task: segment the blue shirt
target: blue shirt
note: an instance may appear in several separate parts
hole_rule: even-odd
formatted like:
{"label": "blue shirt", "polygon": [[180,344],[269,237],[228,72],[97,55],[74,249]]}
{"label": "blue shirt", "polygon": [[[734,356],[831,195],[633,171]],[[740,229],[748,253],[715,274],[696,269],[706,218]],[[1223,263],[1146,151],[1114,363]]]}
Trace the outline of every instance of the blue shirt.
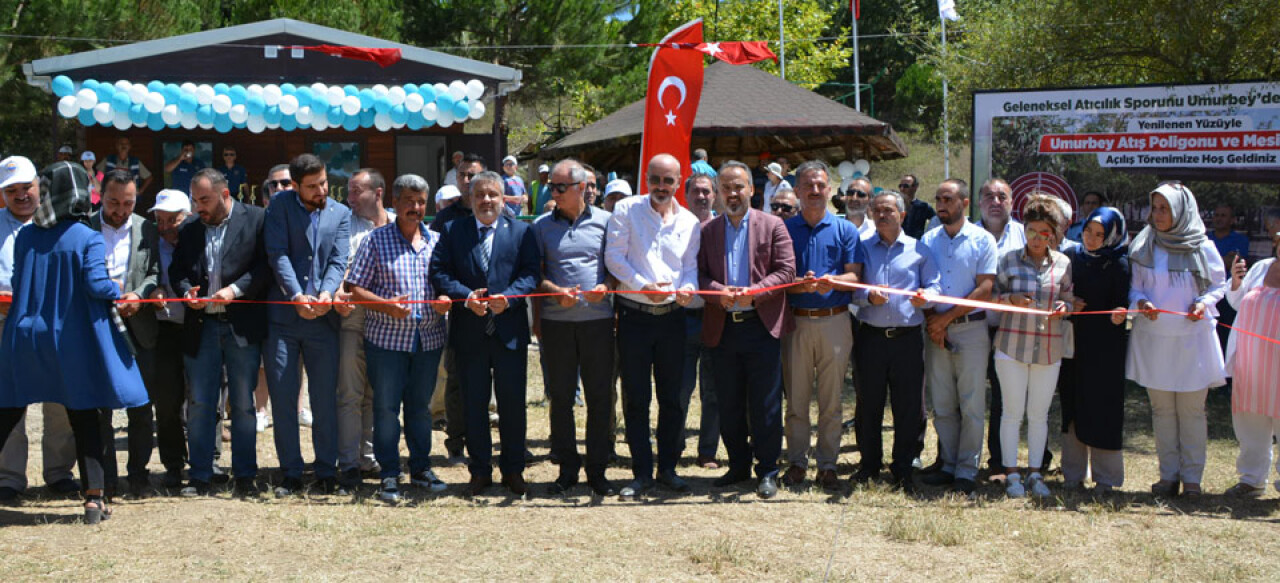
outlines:
{"label": "blue shirt", "polygon": [[[1225,258],[1229,253],[1233,251],[1237,253],[1239,257],[1248,259],[1249,255],[1249,240],[1247,236],[1237,231],[1233,231],[1227,236],[1221,239],[1217,238],[1213,230],[1209,230],[1206,234],[1209,239],[1214,242],[1220,255]],[[1229,272],[1231,266],[1227,266]]]}
{"label": "blue shirt", "polygon": [[[440,235],[419,224],[424,243],[421,249],[415,249],[400,231],[397,223],[393,222],[372,231],[359,247],[352,262],[347,279],[350,283],[366,289],[382,298],[391,298],[406,294],[411,302],[434,299],[436,295],[428,277],[429,261]],[[378,311],[367,310],[365,324],[365,339],[376,346],[388,350],[407,352],[436,350],[443,347],[446,336],[443,316],[438,315],[429,304],[410,304],[411,315],[401,320]]]}
{"label": "blue shirt", "polygon": [[[504,196],[523,196],[528,194],[523,180],[518,176],[504,176]],[[506,203],[507,209],[517,216],[521,214],[522,205],[515,203]],[[535,212],[541,212],[539,207]]]}
{"label": "blue shirt", "polygon": [[[171,173],[171,188],[189,194],[191,181],[195,174],[204,168],[204,163],[197,159],[193,159],[191,162],[185,161],[179,163]],[[230,191],[235,194],[235,188]]]}
{"label": "blue shirt", "polygon": [[[541,278],[558,286],[570,288],[576,285],[585,292],[607,281],[608,275],[604,259],[607,229],[611,213],[599,208],[593,208],[588,205],[572,223],[558,210],[542,214],[531,224],[543,263]],[[557,298],[542,298],[541,317],[546,320],[575,322],[611,319],[615,317],[609,295],[603,301],[591,303],[580,297],[575,305],[567,308],[561,306]]]}
{"label": "blue shirt", "polygon": [[[748,245],[749,237],[749,218],[750,214],[748,211],[742,218],[740,226],[735,227],[731,219],[726,216],[725,227],[726,277],[728,286],[745,288],[750,286],[750,262]],[[746,311],[755,308],[735,306],[727,311]]]}
{"label": "blue shirt", "polygon": [[243,166],[236,164],[229,168],[224,166],[216,168],[227,178],[229,192],[238,200],[245,203],[248,193],[241,193],[240,188],[247,180],[247,172]]}
{"label": "blue shirt", "polygon": [[[996,276],[999,258],[995,238],[984,229],[965,220],[955,237],[950,237],[942,226],[929,230],[919,241],[930,250],[940,275],[941,295],[964,298],[977,287],[976,277],[980,275]],[[935,304],[936,313],[945,313],[955,306],[951,304]]]}
{"label": "blue shirt", "polygon": [[[828,211],[820,222],[811,227],[800,213],[785,221],[795,249],[796,270],[797,278],[802,277],[811,270],[816,278],[825,275],[839,275],[845,273],[845,264],[864,264],[865,258],[857,227],[848,221],[836,217]],[[848,305],[851,301],[852,293],[844,289],[835,288],[826,294],[812,293],[788,294],[789,305],[796,308],[817,309]]]}
{"label": "blue shirt", "polygon": [[[0,291],[12,291],[11,282],[14,264],[14,245],[18,232],[26,226],[30,221],[25,223],[17,220],[6,207],[0,210]],[[3,321],[4,316],[0,316],[0,321]]]}
{"label": "blue shirt", "polygon": [[[924,289],[927,293],[940,294],[940,279],[938,270],[930,250],[903,232],[892,244],[884,243],[878,233],[865,240],[866,260],[863,271],[863,282],[903,290],[915,290]],[[893,327],[918,326],[924,322],[923,310],[928,304],[918,308],[910,304],[911,297],[895,294],[888,294],[888,301],[880,305],[872,305],[868,299],[869,290],[859,289],[855,294],[855,300],[861,307],[858,313],[858,320],[863,323],[879,327]]]}
{"label": "blue shirt", "polygon": [[691,169],[693,173],[699,173],[706,174],[712,177],[713,179],[717,177],[717,171],[707,162],[703,160],[696,160],[691,165]]}

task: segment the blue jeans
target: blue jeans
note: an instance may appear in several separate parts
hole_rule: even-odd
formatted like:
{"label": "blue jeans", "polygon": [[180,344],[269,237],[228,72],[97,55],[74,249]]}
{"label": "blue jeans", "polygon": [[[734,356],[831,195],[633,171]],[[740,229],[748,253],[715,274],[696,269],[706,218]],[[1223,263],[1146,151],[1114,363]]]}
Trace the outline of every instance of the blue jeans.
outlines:
{"label": "blue jeans", "polygon": [[339,369],[339,331],[322,318],[288,325],[272,323],[263,351],[265,369],[273,415],[275,446],[285,478],[301,479],[304,467],[300,446],[298,411],[301,379],[298,360],[301,355],[308,376],[310,403],[314,418],[312,436],[315,459],[313,466],[316,478],[322,479],[336,477],[338,444],[337,429],[337,380]]}
{"label": "blue jeans", "polygon": [[430,469],[430,455],[432,436],[432,422],[429,404],[434,391],[442,348],[413,352],[382,349],[366,339],[364,345],[369,381],[373,391],[373,408],[374,412],[373,443],[375,457],[381,467],[380,478],[398,477],[401,471],[399,445],[401,428],[399,418],[402,403],[404,410],[404,432],[409,451],[409,470],[412,475]]}
{"label": "blue jeans", "polygon": [[[232,467],[235,478],[253,478],[257,475],[256,446],[256,423],[253,393],[257,383],[257,374],[261,351],[259,344],[238,345],[229,323],[208,319],[203,322],[199,352],[195,357],[184,356],[190,394],[188,417],[189,476],[193,480],[207,482],[212,479],[215,441],[221,438],[216,429],[219,401],[224,369],[227,381],[232,438]],[[187,317],[196,317],[190,311]]]}

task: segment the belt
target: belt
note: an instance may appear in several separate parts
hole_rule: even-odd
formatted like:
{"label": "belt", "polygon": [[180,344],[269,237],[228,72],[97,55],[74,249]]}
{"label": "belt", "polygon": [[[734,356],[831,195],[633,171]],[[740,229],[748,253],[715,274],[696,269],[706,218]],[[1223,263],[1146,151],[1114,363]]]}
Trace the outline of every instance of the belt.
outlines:
{"label": "belt", "polygon": [[206,321],[211,320],[219,322],[228,323],[231,321],[228,312],[211,313],[202,311],[200,313],[202,321]]}
{"label": "belt", "polygon": [[616,298],[617,304],[625,308],[656,316],[665,315],[681,307],[673,301],[666,304],[656,305],[645,304],[620,296]]}
{"label": "belt", "polygon": [[920,326],[894,327],[880,327],[867,324],[865,322],[860,325],[860,331],[864,330],[877,335],[889,339],[900,337],[912,333],[919,333]]}
{"label": "belt", "polygon": [[749,310],[745,311],[736,311],[726,312],[726,317],[727,321],[735,323],[740,323],[758,319],[759,316],[756,310]]}
{"label": "belt", "polygon": [[981,321],[986,319],[987,313],[981,310],[977,310],[969,313],[964,316],[957,318],[950,323],[950,325],[957,325],[977,321]]}
{"label": "belt", "polygon": [[800,308],[793,308],[792,311],[795,316],[813,319],[829,316],[846,312],[849,310],[847,305],[834,306],[836,307],[814,309]]}

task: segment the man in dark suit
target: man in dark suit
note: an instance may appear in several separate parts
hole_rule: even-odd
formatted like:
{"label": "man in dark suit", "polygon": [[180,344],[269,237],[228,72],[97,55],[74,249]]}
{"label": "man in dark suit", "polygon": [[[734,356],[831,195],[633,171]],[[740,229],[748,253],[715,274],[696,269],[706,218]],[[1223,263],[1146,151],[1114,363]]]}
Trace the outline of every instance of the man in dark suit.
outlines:
{"label": "man in dark suit", "polygon": [[[144,497],[149,489],[148,464],[155,446],[152,431],[154,405],[161,439],[161,457],[167,470],[181,472],[185,462],[185,448],[181,417],[181,394],[160,394],[155,378],[158,323],[153,305],[122,303],[115,308],[125,321],[128,333],[151,403],[128,409],[128,482],[130,494],[135,497]],[[102,181],[102,208],[90,217],[90,226],[103,234],[108,274],[122,286],[122,300],[136,300],[150,297],[158,284],[159,261],[157,228],[154,222],[134,214],[137,197],[136,183],[128,171],[118,169],[107,174]],[[108,460],[108,475],[113,477],[115,461],[114,457]],[[115,452],[112,442],[108,451]],[[104,416],[104,421],[109,425],[110,419]]]}
{"label": "man in dark suit", "polygon": [[184,361],[189,380],[190,399],[188,409],[189,485],[181,491],[184,496],[207,495],[212,477],[219,396],[224,372],[227,382],[232,434],[232,464],[237,495],[256,495],[256,431],[252,394],[256,385],[262,339],[266,336],[266,306],[254,304],[227,304],[228,299],[260,299],[270,278],[262,237],[264,210],[234,202],[222,174],[213,168],[199,171],[192,181],[192,198],[199,218],[182,225],[168,274],[175,293],[182,295],[188,309],[184,317]]}
{"label": "man in dark suit", "polygon": [[301,493],[304,465],[299,442],[298,404],[300,391],[299,357],[303,360],[307,373],[311,408],[314,415],[312,438],[315,455],[314,470],[321,492],[350,491],[357,485],[345,481],[340,485],[337,478],[337,380],[339,369],[339,313],[349,312],[351,305],[333,307],[332,302],[348,296],[340,290],[349,257],[350,210],[343,204],[329,199],[325,164],[313,154],[302,154],[290,162],[290,172],[296,190],[278,193],[265,213],[264,238],[268,262],[274,279],[267,289],[268,301],[290,301],[296,305],[268,305],[270,327],[264,348],[266,377],[274,415],[274,441],[285,479],[274,489],[277,498]]}
{"label": "man in dark suit", "polygon": [[783,290],[753,291],[790,283],[795,276],[794,247],[783,221],[773,215],[749,208],[753,189],[749,167],[734,160],[722,166],[718,176],[718,190],[726,212],[703,225],[698,260],[700,289],[721,292],[723,296],[708,298],[703,313],[702,337],[705,345],[712,349],[722,436],[729,456],[729,471],[713,483],[717,486],[726,486],[749,479],[752,453],[757,461],[755,470],[759,480],[757,494],[766,499],[777,494],[777,461],[782,448],[781,338],[795,327]]}
{"label": "man in dark suit", "polygon": [[432,285],[442,299],[466,299],[465,303],[454,303],[450,315],[449,342],[459,356],[457,363],[466,410],[466,442],[470,456],[470,493],[477,496],[492,484],[491,469],[492,448],[488,412],[491,388],[497,399],[501,448],[499,462],[503,485],[520,497],[528,491],[524,480],[526,421],[525,403],[527,355],[530,334],[526,299],[506,297],[532,293],[539,281],[540,259],[533,231],[528,224],[502,216],[504,180],[494,172],[483,172],[471,178],[470,193],[474,218],[458,218],[444,225],[442,235],[434,251],[429,270]]}

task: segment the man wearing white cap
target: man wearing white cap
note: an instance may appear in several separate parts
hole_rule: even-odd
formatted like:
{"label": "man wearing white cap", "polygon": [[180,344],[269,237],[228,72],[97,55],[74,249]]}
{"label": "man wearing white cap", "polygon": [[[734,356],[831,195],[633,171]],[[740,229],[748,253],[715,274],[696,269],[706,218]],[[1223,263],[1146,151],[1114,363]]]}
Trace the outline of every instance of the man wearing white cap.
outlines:
{"label": "man wearing white cap", "polygon": [[[0,184],[6,208],[0,209],[0,294],[6,301],[0,303],[0,327],[10,307],[7,297],[12,295],[10,284],[13,268],[14,241],[19,231],[28,224],[39,206],[40,190],[35,167],[26,157],[15,156],[0,161]],[[76,453],[73,436],[65,408],[56,403],[44,403],[42,407],[44,423],[42,439],[44,478],[50,489],[60,494],[79,492],[80,486],[73,479],[72,470],[76,462]],[[26,472],[28,445],[24,419],[19,421],[0,453],[0,503],[12,503],[27,486]]]}
{"label": "man wearing white cap", "polygon": [[443,185],[448,185],[457,186],[457,182],[458,168],[462,162],[465,154],[461,151],[454,151],[451,156],[451,162],[452,166],[443,179]]}
{"label": "man wearing white cap", "polygon": [[450,185],[446,185],[438,189],[435,195],[435,205],[436,213],[455,203],[461,195],[456,186]]}
{"label": "man wearing white cap", "polygon": [[[151,383],[147,385],[156,407],[157,432],[161,450],[161,459],[167,468],[162,484],[167,490],[181,487],[183,465],[188,457],[181,412],[186,393],[185,369],[182,349],[185,310],[170,280],[169,271],[178,241],[179,229],[191,213],[190,201],[186,193],[168,188],[158,193],[155,204],[148,212],[154,213],[159,240],[158,244],[160,272],[151,299],[172,299],[176,301],[158,305],[154,312],[157,326],[154,369]],[[175,425],[177,441],[171,450],[181,455],[181,462],[171,467],[166,461],[165,446],[172,443],[170,433]]]}
{"label": "man wearing white cap", "polygon": [[71,161],[74,153],[74,150],[68,145],[63,145],[56,151],[55,161]]}
{"label": "man wearing white cap", "polygon": [[616,179],[607,183],[604,194],[603,207],[606,211],[612,212],[617,202],[633,194],[632,190],[628,182],[622,179]]}
{"label": "man wearing white cap", "polygon": [[773,197],[784,178],[783,169],[779,163],[774,162],[767,165],[766,169],[767,179],[764,190],[761,210],[768,211],[770,210]]}
{"label": "man wearing white cap", "polygon": [[502,159],[502,172],[504,183],[504,201],[506,210],[513,216],[519,215],[522,209],[528,202],[528,193],[524,181],[518,174],[518,160],[513,156],[508,155]]}
{"label": "man wearing white cap", "polygon": [[531,191],[536,193],[535,202],[531,210],[531,214],[540,214],[548,202],[552,200],[550,189],[548,185],[549,181],[550,167],[546,164],[540,164],[537,170],[538,174],[538,180],[534,181]]}

